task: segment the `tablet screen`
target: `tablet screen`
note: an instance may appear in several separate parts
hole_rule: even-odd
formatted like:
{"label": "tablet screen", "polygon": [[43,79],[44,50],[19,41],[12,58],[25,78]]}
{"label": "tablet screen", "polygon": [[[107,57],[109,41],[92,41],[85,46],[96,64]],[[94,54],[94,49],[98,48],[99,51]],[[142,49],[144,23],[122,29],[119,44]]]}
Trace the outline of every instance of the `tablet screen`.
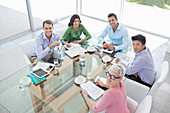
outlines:
{"label": "tablet screen", "polygon": [[43,71],[45,70],[39,69],[32,72],[34,73],[34,74],[41,78],[45,75],[47,75],[47,72]]}

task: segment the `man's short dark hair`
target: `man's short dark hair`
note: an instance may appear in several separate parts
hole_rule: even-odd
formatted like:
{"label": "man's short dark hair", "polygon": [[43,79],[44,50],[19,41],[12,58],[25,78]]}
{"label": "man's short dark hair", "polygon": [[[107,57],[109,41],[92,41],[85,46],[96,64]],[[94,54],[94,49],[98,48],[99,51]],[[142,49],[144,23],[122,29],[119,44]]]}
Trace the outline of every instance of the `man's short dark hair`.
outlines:
{"label": "man's short dark hair", "polygon": [[143,46],[146,42],[146,40],[145,36],[144,36],[140,34],[139,34],[135,36],[132,36],[132,41],[137,40],[141,42]]}
{"label": "man's short dark hair", "polygon": [[53,27],[53,22],[51,20],[47,20],[43,22],[43,28],[46,22],[46,24],[51,24]]}
{"label": "man's short dark hair", "polygon": [[114,16],[117,21],[117,17],[116,14],[112,13],[111,12],[108,16],[108,18]]}

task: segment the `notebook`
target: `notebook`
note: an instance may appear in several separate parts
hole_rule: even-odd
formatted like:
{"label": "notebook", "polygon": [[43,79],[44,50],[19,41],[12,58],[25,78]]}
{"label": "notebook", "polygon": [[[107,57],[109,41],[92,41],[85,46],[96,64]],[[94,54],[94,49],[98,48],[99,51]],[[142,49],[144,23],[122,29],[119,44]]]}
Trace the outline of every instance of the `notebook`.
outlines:
{"label": "notebook", "polygon": [[37,77],[32,73],[26,76],[32,79],[30,80],[36,85],[37,85],[42,82],[46,80],[46,77],[39,78]]}

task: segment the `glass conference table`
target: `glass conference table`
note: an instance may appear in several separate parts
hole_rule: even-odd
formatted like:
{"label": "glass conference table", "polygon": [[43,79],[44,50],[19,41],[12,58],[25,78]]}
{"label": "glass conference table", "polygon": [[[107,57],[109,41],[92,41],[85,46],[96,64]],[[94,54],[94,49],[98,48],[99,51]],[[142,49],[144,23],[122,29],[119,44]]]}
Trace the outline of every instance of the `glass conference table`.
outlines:
{"label": "glass conference table", "polygon": [[47,76],[47,80],[37,85],[32,84],[28,87],[24,87],[24,91],[21,91],[19,87],[19,82],[21,78],[31,73],[32,67],[33,69],[33,64],[31,64],[10,76],[4,80],[0,82],[0,104],[4,106],[9,112],[14,113],[48,113],[86,113],[88,112],[88,108],[83,98],[81,93],[81,89],[79,85],[75,84],[74,80],[77,76],[81,75],[86,77],[86,75],[88,71],[92,71],[92,80],[93,80],[99,75],[105,76],[105,73],[107,69],[108,71],[109,63],[106,69],[103,69],[103,65],[102,60],[99,56],[99,54],[97,50],[96,52],[92,54],[86,53],[85,56],[85,66],[80,66],[79,63],[79,58],[78,56],[72,59],[71,59],[66,55],[64,55],[64,62],[59,68],[59,74],[55,76],[55,70],[54,70]]}

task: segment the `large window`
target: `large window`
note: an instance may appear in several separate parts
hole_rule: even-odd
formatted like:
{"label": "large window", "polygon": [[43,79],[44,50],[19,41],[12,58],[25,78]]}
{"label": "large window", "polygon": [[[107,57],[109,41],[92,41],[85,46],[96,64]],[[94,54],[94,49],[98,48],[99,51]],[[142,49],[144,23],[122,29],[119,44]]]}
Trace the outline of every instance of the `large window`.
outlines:
{"label": "large window", "polygon": [[62,18],[73,14],[76,13],[76,0],[30,0],[31,4],[31,6],[33,18],[35,28],[38,27],[42,26],[42,23],[43,21],[48,19],[54,21]]}
{"label": "large window", "polygon": [[105,20],[107,21],[107,17],[109,13],[115,13],[118,17],[119,19],[120,13],[121,0],[81,0],[82,2],[82,9],[81,13],[84,15],[90,16],[96,18],[100,19]]}
{"label": "large window", "polygon": [[0,39],[1,41],[6,39],[6,37],[8,37],[24,31],[30,29],[28,17],[27,11],[26,4],[25,0],[0,0],[0,25],[1,23],[0,28]]}
{"label": "large window", "polygon": [[135,28],[150,32],[157,34],[159,34],[167,37],[170,36],[170,31],[169,33],[170,25],[170,21],[169,23],[170,17],[170,10],[169,3],[170,5],[170,0],[124,0],[127,2],[124,2],[124,8],[123,12],[122,23],[126,25],[131,26],[134,28]]}

